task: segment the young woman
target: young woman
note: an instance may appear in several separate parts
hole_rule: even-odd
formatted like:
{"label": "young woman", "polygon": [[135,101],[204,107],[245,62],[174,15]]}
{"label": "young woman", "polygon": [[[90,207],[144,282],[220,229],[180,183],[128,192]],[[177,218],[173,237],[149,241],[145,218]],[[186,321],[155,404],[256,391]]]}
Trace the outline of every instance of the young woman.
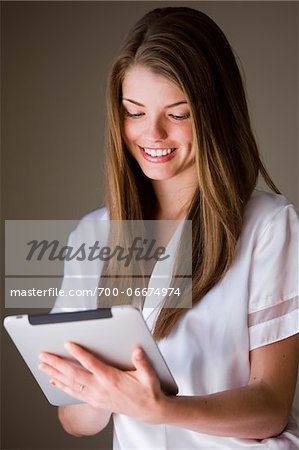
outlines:
{"label": "young woman", "polygon": [[[299,448],[298,418],[292,408],[298,365],[298,217],[292,205],[278,192],[262,164],[252,132],[241,77],[230,46],[222,32],[211,19],[199,11],[183,7],[167,8],[150,11],[130,31],[113,66],[108,88],[107,187],[107,210],[94,211],[88,218],[119,220],[183,220],[192,219],[192,308],[170,308],[166,305],[144,309],[144,315],[179,386],[179,396],[165,396],[143,350],[137,348],[131,357],[136,370],[123,372],[107,365],[75,344],[68,344],[68,350],[89,372],[73,367],[65,360],[49,354],[42,354],[40,368],[50,375],[52,384],[85,403],[59,408],[59,418],[65,430],[74,435],[92,435],[103,429],[114,414],[114,449],[295,449]],[[265,193],[255,189],[259,172],[274,193]]]}

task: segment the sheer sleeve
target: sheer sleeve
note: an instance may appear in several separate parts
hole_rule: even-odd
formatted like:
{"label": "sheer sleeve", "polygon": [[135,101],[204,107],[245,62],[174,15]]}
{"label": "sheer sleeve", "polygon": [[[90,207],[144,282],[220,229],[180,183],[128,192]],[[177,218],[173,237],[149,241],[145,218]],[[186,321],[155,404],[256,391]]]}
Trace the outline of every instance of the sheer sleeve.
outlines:
{"label": "sheer sleeve", "polygon": [[75,230],[70,233],[67,246],[76,250],[83,248],[85,250],[80,253],[80,257],[69,260],[65,260],[64,267],[64,275],[60,290],[62,294],[57,297],[54,307],[51,311],[52,313],[67,312],[97,308],[98,294],[98,284],[101,271],[102,271],[103,261],[95,257],[89,259],[89,251],[96,245],[105,244],[108,238],[109,222],[106,208],[102,208],[86,215],[79,223]]}
{"label": "sheer sleeve", "polygon": [[274,216],[257,240],[253,254],[249,284],[249,300],[248,317],[250,350],[284,339],[299,332],[299,224],[298,215],[292,205],[287,205],[280,209]]}
{"label": "sheer sleeve", "polygon": [[[96,299],[97,277],[93,276],[91,271],[87,272],[86,269],[87,265],[85,261],[69,260],[71,261],[65,261],[64,266],[64,274],[60,290],[61,295],[58,296],[50,313],[69,312],[96,308],[97,303]],[[81,243],[76,235],[76,231],[73,231],[70,235],[68,241],[68,246],[72,248],[78,248]]]}

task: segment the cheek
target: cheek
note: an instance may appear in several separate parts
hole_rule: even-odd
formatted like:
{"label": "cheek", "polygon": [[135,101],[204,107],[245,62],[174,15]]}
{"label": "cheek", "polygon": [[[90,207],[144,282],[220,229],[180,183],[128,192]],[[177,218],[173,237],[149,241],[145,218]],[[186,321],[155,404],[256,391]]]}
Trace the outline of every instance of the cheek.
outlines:
{"label": "cheek", "polygon": [[179,142],[180,142],[185,145],[190,144],[193,142],[193,132],[192,125],[188,123],[183,126],[177,128],[173,130],[173,137]]}
{"label": "cheek", "polygon": [[125,141],[130,142],[135,141],[139,134],[138,127],[137,125],[131,122],[125,121],[123,127],[123,134]]}

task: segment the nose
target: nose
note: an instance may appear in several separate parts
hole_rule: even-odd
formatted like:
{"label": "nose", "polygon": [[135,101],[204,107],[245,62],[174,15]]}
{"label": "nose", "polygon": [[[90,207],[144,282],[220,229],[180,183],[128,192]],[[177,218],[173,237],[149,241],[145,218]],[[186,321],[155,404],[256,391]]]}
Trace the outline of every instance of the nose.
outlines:
{"label": "nose", "polygon": [[163,123],[163,119],[159,118],[149,118],[147,124],[144,137],[149,142],[153,142],[161,140],[164,140],[168,135],[166,126]]}

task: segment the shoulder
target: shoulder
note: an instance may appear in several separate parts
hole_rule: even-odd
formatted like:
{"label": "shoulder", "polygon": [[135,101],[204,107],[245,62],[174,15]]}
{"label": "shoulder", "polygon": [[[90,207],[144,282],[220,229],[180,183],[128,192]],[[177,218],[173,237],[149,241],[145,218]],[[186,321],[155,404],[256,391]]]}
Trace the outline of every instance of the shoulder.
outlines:
{"label": "shoulder", "polygon": [[101,207],[103,208],[98,208],[93,210],[85,215],[83,217],[80,222],[81,223],[85,221],[94,220],[108,220],[109,218],[108,209],[105,207]]}
{"label": "shoulder", "polygon": [[293,206],[282,194],[271,193],[255,189],[248,203],[246,214],[251,215],[262,216],[266,218],[270,218],[286,207]]}
{"label": "shoulder", "polygon": [[260,190],[254,190],[254,191],[248,203],[244,216],[244,232],[250,230],[251,234],[254,230],[265,231],[272,223],[277,222],[283,224],[290,216],[293,220],[298,221],[298,216],[293,204],[288,201],[283,195],[265,192]]}
{"label": "shoulder", "polygon": [[107,207],[103,207],[94,210],[86,214],[82,218],[77,224],[75,228],[72,232],[70,236],[70,240],[75,242],[84,240],[89,242],[96,241],[101,237],[107,236],[108,225],[109,221],[109,215]]}

